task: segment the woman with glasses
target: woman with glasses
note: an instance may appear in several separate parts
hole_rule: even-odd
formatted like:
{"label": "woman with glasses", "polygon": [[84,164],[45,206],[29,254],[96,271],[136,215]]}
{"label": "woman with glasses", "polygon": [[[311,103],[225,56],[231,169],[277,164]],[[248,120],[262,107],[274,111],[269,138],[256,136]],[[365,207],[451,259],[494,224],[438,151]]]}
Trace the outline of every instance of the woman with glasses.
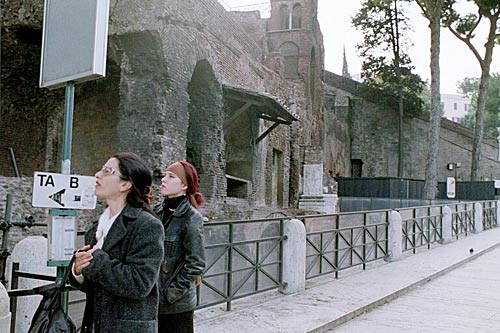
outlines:
{"label": "woman with glasses", "polygon": [[161,181],[161,193],[165,198],[162,205],[157,208],[157,213],[163,223],[165,231],[165,247],[164,263],[161,270],[159,279],[160,299],[158,322],[158,332],[192,333],[193,329],[193,316],[196,303],[196,288],[201,282],[201,275],[205,267],[205,257],[203,241],[203,218],[196,208],[204,202],[204,198],[198,191],[198,175],[196,169],[189,163],[185,161],[179,161],[170,165],[166,170],[165,175]]}
{"label": "woman with glasses", "polygon": [[145,162],[134,153],[122,152],[111,157],[95,175],[96,179],[95,195],[106,202],[106,207],[99,220],[93,224],[85,236],[85,246],[76,253],[70,280],[72,284],[86,293],[86,303],[81,332],[157,332],[157,319],[158,297],[157,281],[162,260],[164,235],[162,224],[155,216],[149,205],[151,192],[152,174]]}

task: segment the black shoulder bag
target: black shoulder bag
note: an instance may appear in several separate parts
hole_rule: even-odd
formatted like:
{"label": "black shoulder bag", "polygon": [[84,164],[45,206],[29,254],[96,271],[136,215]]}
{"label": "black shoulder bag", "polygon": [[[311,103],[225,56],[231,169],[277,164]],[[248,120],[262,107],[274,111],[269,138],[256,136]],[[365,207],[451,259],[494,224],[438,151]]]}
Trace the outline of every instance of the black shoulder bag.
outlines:
{"label": "black shoulder bag", "polygon": [[28,333],[76,333],[76,327],[68,315],[62,308],[61,297],[70,274],[74,259],[74,254],[67,268],[62,281],[34,288],[34,293],[42,295],[43,297],[33,317]]}

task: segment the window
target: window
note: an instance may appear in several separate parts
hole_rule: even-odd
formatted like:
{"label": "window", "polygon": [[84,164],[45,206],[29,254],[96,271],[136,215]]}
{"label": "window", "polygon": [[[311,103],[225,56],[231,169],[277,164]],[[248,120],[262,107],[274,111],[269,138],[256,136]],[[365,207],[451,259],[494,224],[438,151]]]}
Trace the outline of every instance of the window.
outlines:
{"label": "window", "polygon": [[459,109],[458,108],[458,106],[456,102],[455,101],[453,108],[455,110]]}
{"label": "window", "polygon": [[284,74],[285,78],[298,78],[298,65],[299,49],[295,43],[289,42],[285,42],[280,46],[279,51],[283,58],[284,62]]}
{"label": "window", "polygon": [[363,163],[361,159],[352,159],[351,162],[351,173],[352,177],[362,177],[362,167]]}
{"label": "window", "polygon": [[293,29],[297,29],[301,28],[301,16],[302,8],[300,4],[296,4],[293,8],[292,13],[292,24],[291,28]]}
{"label": "window", "polygon": [[284,5],[283,4],[280,8],[280,28],[281,30],[285,30],[289,29],[290,23],[290,16],[288,6]]}

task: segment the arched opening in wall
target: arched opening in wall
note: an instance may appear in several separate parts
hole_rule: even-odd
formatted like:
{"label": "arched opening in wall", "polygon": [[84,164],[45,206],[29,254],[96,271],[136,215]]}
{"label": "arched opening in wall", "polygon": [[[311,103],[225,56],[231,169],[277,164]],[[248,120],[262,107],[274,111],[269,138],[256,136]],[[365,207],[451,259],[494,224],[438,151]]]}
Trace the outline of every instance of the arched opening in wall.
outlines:
{"label": "arched opening in wall", "polygon": [[73,148],[72,161],[72,171],[78,174],[93,175],[105,163],[108,157],[117,152],[118,131],[117,131],[120,108],[120,76],[121,71],[120,66],[111,59],[107,59],[106,77],[102,79],[89,81],[75,87],[75,106],[73,126],[73,139],[72,144]]}
{"label": "arched opening in wall", "polygon": [[225,145],[223,138],[223,130],[222,126],[224,115],[222,88],[215,75],[211,65],[207,60],[203,59],[198,61],[194,69],[193,74],[187,88],[187,92],[189,96],[189,121],[187,133],[186,148],[186,159],[195,166],[198,171],[200,180],[200,192],[208,197],[219,196],[224,196],[226,190],[224,173],[225,165],[224,153]]}
{"label": "arched opening in wall", "polygon": [[287,5],[282,5],[280,8],[280,29],[282,30],[286,30],[290,29],[290,13]]}
{"label": "arched opening in wall", "polygon": [[280,46],[279,51],[283,58],[284,68],[284,74],[285,78],[293,79],[299,77],[298,74],[299,50],[298,46],[294,43],[290,42],[285,42]]}
{"label": "arched opening in wall", "polygon": [[291,24],[292,29],[300,29],[302,26],[302,7],[300,4],[296,4],[293,6],[292,15],[292,26]]}

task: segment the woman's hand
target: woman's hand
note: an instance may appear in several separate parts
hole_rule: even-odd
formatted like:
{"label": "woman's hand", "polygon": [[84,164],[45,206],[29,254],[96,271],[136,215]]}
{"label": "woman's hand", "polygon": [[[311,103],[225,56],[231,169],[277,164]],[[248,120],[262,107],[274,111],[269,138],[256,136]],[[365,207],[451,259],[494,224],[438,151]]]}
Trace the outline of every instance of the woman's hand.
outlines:
{"label": "woman's hand", "polygon": [[161,262],[160,269],[160,273],[163,274],[168,274],[168,270],[166,270],[165,264],[165,260],[164,258]]}
{"label": "woman's hand", "polygon": [[90,263],[90,262],[93,258],[92,253],[93,253],[95,249],[91,249],[91,245],[85,245],[83,248],[79,249],[75,255],[74,266],[74,273],[78,275],[81,275],[83,268],[87,267]]}

